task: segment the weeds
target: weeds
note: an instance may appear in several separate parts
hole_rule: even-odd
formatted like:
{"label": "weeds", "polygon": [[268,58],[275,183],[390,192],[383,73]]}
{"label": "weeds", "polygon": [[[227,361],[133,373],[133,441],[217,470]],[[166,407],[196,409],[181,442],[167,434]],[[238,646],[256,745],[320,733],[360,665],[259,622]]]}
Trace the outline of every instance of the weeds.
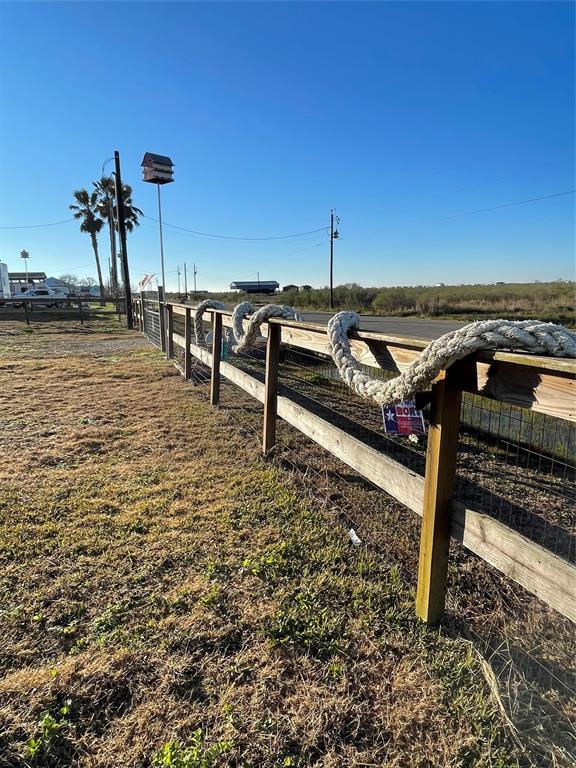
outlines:
{"label": "weeds", "polygon": [[24,749],[24,756],[36,760],[41,757],[47,757],[58,744],[64,738],[63,733],[69,724],[68,718],[72,701],[68,699],[58,712],[60,719],[58,719],[48,712],[43,713],[38,723],[38,731],[37,735],[28,739],[25,744]]}
{"label": "weeds", "polygon": [[186,746],[177,741],[169,742],[154,755],[152,762],[152,766],[176,768],[212,768],[218,764],[220,757],[230,751],[232,745],[232,741],[219,741],[207,746],[200,728],[193,732],[190,745]]}
{"label": "weeds", "polygon": [[343,650],[345,645],[346,617],[341,614],[335,614],[330,607],[322,604],[322,596],[316,592],[303,591],[286,598],[272,617],[264,624],[264,633],[275,645],[299,647],[321,658],[328,658]]}

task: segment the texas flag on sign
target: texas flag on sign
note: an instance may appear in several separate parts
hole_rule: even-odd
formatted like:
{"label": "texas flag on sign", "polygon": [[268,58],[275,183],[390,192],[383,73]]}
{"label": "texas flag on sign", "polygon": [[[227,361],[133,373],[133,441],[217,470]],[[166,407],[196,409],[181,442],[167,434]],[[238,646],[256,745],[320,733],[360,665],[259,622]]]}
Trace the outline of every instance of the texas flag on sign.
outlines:
{"label": "texas flag on sign", "polygon": [[385,432],[398,435],[409,435],[418,433],[422,434],[426,432],[422,411],[417,409],[413,400],[408,400],[392,405],[382,406],[382,412]]}

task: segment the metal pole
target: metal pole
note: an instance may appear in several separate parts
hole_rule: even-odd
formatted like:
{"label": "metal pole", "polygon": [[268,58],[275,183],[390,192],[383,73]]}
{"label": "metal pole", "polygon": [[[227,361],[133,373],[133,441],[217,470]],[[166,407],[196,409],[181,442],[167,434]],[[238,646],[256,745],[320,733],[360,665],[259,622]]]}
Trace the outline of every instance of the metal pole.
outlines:
{"label": "metal pole", "polygon": [[180,268],[178,264],[177,268],[178,286],[178,295],[179,297],[181,292],[180,277]]}
{"label": "metal pole", "polygon": [[161,269],[162,277],[162,285],[165,293],[166,293],[165,270],[164,262],[163,239],[162,216],[161,207],[160,184],[157,184],[158,210],[160,240]]}
{"label": "metal pole", "polygon": [[126,232],[123,201],[123,190],[121,178],[119,151],[114,151],[115,165],[115,188],[117,208],[119,233],[120,237],[120,246],[122,262],[124,283],[127,328],[133,329],[133,319],[131,289],[130,283],[126,239]]}
{"label": "metal pole", "polygon": [[185,261],[184,264],[184,293],[187,300],[188,295],[187,280],[187,267]]}
{"label": "metal pole", "polygon": [[331,210],[330,221],[330,308],[333,309],[333,264],[334,230],[334,217],[333,210]]}
{"label": "metal pole", "polygon": [[194,266],[194,270],[193,274],[194,278],[194,297],[196,300],[196,294],[197,290],[196,279],[197,269],[195,263]]}

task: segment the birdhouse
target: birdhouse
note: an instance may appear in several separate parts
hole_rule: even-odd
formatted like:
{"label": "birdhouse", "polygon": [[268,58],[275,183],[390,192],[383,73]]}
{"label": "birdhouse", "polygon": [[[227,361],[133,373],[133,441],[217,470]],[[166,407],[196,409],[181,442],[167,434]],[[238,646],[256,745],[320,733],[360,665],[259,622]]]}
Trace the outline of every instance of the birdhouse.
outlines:
{"label": "birdhouse", "polygon": [[152,153],[146,153],[142,161],[141,165],[143,169],[143,181],[158,184],[165,184],[173,182],[173,163],[169,157]]}

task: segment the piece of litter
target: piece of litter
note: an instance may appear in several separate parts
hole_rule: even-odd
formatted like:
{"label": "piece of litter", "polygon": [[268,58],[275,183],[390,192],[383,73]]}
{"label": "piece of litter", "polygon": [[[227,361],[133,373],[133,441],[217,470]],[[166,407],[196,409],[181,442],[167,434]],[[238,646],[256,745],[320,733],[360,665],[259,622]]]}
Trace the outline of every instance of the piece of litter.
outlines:
{"label": "piece of litter", "polygon": [[420,443],[419,442],[419,439],[417,435],[415,434],[411,434],[408,436],[408,440],[413,443],[416,444]]}
{"label": "piece of litter", "polygon": [[362,543],[361,539],[358,537],[354,529],[352,528],[351,528],[348,533],[349,537],[351,541],[354,546],[360,546]]}

